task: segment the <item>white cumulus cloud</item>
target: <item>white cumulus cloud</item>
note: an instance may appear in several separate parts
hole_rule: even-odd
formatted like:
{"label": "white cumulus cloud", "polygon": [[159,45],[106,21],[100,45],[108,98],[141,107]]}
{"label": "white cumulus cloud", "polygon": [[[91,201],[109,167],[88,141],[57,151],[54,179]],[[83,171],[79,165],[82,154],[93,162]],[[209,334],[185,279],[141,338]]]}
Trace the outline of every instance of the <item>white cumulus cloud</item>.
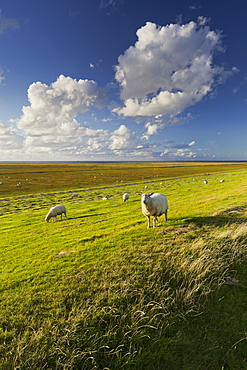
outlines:
{"label": "white cumulus cloud", "polygon": [[160,115],[161,124],[149,123],[148,128],[148,134],[156,133],[158,128],[164,127],[168,121],[173,119],[187,108],[202,100],[206,95],[212,91],[216,77],[230,75],[235,71],[226,72],[220,67],[213,64],[213,56],[215,51],[224,50],[221,46],[221,31],[211,31],[204,17],[199,17],[197,22],[192,21],[186,24],[171,24],[161,27],[154,23],[148,22],[136,32],[138,39],[134,46],[130,46],[118,59],[115,77],[121,88],[121,96],[124,106],[115,108],[114,111],[124,116],[149,118]]}
{"label": "white cumulus cloud", "polygon": [[129,151],[133,150],[133,148],[143,147],[143,145],[140,145],[140,141],[130,129],[124,125],[121,125],[118,129],[113,132],[110,138],[110,143],[109,148],[115,152],[122,151]]}
{"label": "white cumulus cloud", "polygon": [[23,114],[17,122],[19,128],[24,129],[27,134],[49,134],[54,133],[64,135],[65,133],[69,134],[77,128],[77,122],[74,120],[79,113],[83,113],[90,109],[92,106],[96,106],[103,101],[104,97],[96,82],[88,80],[77,80],[61,75],[56,81],[49,86],[40,82],[33,83],[28,90],[28,99],[31,105],[23,108]]}
{"label": "white cumulus cloud", "polygon": [[[118,155],[125,156],[135,151],[137,147],[146,141],[142,138],[138,138],[130,129],[123,125],[113,131],[102,128],[94,128],[92,122],[83,124],[78,121],[78,115],[82,115],[86,112],[93,108],[103,106],[106,101],[105,90],[99,88],[96,82],[87,80],[77,80],[61,75],[57,80],[49,85],[39,82],[33,83],[28,90],[28,98],[30,105],[22,108],[23,113],[21,117],[13,122],[23,135],[23,149],[26,155],[35,159],[41,155],[45,159],[52,156],[54,160],[61,160],[65,158],[87,158],[90,156],[97,158],[107,157],[113,154]],[[102,118],[102,125],[106,124]]]}

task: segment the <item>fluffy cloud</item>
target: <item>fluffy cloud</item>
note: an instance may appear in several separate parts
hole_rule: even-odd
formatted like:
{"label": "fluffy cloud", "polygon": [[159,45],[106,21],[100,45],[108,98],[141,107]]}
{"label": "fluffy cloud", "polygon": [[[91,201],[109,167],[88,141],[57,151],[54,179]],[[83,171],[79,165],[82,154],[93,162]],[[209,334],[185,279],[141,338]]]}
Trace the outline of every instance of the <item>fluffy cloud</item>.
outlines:
{"label": "fluffy cloud", "polygon": [[61,75],[56,81],[49,86],[40,82],[33,83],[28,90],[28,99],[31,105],[23,108],[23,114],[17,122],[18,127],[25,130],[26,134],[30,135],[41,134],[51,134],[62,135],[66,134],[71,135],[78,128],[78,124],[75,119],[79,113],[83,113],[90,109],[93,106],[100,105],[104,99],[104,94],[98,87],[96,82],[87,80],[77,80]]}
{"label": "fluffy cloud", "polygon": [[108,147],[115,152],[132,151],[134,147],[135,148],[142,147],[140,148],[144,147],[140,145],[140,141],[135,137],[135,133],[134,133],[128,128],[124,125],[121,125],[118,129],[114,131],[110,138],[111,143]]}
{"label": "fluffy cloud", "polygon": [[152,123],[148,126],[149,132],[157,133],[157,129],[165,126],[168,121],[173,119],[187,108],[202,100],[212,90],[216,77],[230,75],[232,71],[227,73],[220,67],[213,64],[213,55],[215,51],[223,50],[221,46],[221,31],[211,31],[204,18],[200,17],[196,23],[192,21],[187,24],[172,24],[162,27],[150,22],[137,31],[138,40],[135,45],[128,48],[123,55],[119,55],[115,77],[121,88],[121,98],[124,103],[123,107],[113,110],[123,116],[140,117],[144,118],[160,116],[160,122],[166,116],[162,124]]}
{"label": "fluffy cloud", "polygon": [[158,115],[148,120],[144,125],[145,129],[146,127],[146,131],[143,137],[147,138],[148,140],[151,135],[158,134],[159,130],[163,129],[165,125],[166,126],[175,126],[184,124],[191,120],[194,117],[189,113],[183,116],[177,116],[171,115],[167,116],[163,115]]}
{"label": "fluffy cloud", "polygon": [[99,129],[92,129],[85,125],[80,124],[77,120],[77,116],[95,107],[100,107],[105,104],[106,98],[104,91],[98,87],[96,82],[87,80],[77,80],[61,75],[58,79],[49,86],[40,82],[33,83],[28,90],[28,99],[31,105],[23,107],[23,114],[15,123],[22,134],[24,139],[23,143],[25,152],[27,155],[36,157],[44,153],[47,155],[54,153],[54,159],[63,159],[63,156],[75,157],[103,151],[109,146],[109,134],[107,130]]}
{"label": "fluffy cloud", "polygon": [[[78,122],[78,115],[82,115],[86,112],[93,108],[103,106],[106,101],[106,90],[100,89],[94,81],[82,80],[77,81],[71,78],[61,75],[56,81],[49,86],[40,82],[34,83],[28,88],[28,99],[31,105],[23,107],[23,114],[18,120],[14,121],[20,131],[23,135],[23,148],[27,156],[31,157],[34,159],[39,156],[46,158],[52,155],[54,160],[58,159],[73,158],[89,158],[91,156],[102,159],[102,155],[106,157],[112,154],[124,157],[128,154],[131,156],[138,146],[144,147],[145,139],[136,137],[134,133],[124,125],[120,125],[119,128],[111,132],[107,129],[89,127],[93,123],[87,124]],[[105,124],[104,119],[102,119],[102,124]]]}

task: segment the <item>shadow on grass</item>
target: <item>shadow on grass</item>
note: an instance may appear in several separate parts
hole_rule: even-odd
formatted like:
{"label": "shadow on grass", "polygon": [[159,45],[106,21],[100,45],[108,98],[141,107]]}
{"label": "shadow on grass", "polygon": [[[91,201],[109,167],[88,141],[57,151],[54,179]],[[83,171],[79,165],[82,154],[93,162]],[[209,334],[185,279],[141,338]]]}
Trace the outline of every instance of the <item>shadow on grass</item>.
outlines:
{"label": "shadow on grass", "polygon": [[101,213],[97,214],[91,214],[85,215],[74,217],[68,217],[69,221],[70,220],[82,219],[90,217],[101,216],[105,215],[104,213]]}
{"label": "shadow on grass", "polygon": [[185,222],[192,223],[193,223],[199,227],[206,226],[210,226],[221,227],[233,224],[239,223],[239,224],[243,223],[247,223],[247,217],[242,217],[236,216],[238,217],[230,216],[209,216],[207,217],[194,217],[186,219],[185,218]]}
{"label": "shadow on grass", "polygon": [[193,223],[199,227],[205,226],[211,226],[222,227],[228,225],[239,223],[239,224],[247,222],[247,218],[244,213],[245,212],[246,204],[239,206],[231,206],[224,209],[219,210],[211,215],[212,216],[196,217],[190,217],[183,220],[189,223]]}
{"label": "shadow on grass", "polygon": [[219,227],[239,223],[239,224],[247,222],[247,217],[245,217],[244,212],[246,207],[246,203],[242,206],[234,206],[223,209],[216,212],[211,216],[201,217],[192,217],[185,219],[186,222],[190,222],[195,224],[199,227],[204,226],[217,226]]}
{"label": "shadow on grass", "polygon": [[206,226],[211,226],[220,227],[229,226],[233,224],[238,224],[247,223],[247,217],[243,217],[223,216],[210,216],[206,217],[193,217],[184,219],[185,222],[192,223],[199,227]]}

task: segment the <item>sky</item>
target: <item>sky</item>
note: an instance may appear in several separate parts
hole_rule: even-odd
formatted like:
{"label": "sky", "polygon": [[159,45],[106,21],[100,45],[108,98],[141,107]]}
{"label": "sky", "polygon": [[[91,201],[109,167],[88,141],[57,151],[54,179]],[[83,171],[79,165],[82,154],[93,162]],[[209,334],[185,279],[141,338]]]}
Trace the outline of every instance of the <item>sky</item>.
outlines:
{"label": "sky", "polygon": [[0,5],[0,161],[234,161],[247,160],[247,19],[247,0],[59,0],[1,0]]}

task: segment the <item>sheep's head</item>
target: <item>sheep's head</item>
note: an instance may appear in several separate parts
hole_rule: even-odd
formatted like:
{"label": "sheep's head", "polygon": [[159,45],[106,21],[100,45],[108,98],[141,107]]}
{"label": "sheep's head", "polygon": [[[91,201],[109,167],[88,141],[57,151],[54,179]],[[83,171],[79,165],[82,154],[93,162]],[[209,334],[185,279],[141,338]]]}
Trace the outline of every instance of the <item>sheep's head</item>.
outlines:
{"label": "sheep's head", "polygon": [[45,218],[45,221],[48,222],[49,222],[50,218],[51,218],[50,214],[47,214]]}
{"label": "sheep's head", "polygon": [[143,194],[137,194],[140,195],[142,199],[141,198],[141,202],[144,204],[147,204],[149,202],[150,196],[154,193],[147,193]]}

